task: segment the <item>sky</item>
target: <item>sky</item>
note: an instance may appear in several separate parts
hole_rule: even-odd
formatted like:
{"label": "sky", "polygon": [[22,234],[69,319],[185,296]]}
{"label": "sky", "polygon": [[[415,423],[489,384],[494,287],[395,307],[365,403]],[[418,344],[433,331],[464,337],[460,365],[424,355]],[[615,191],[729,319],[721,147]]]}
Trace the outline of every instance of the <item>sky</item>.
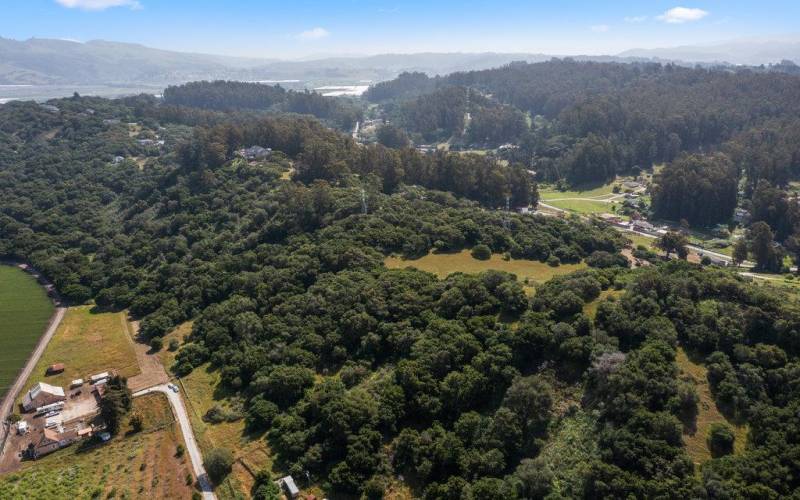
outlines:
{"label": "sky", "polygon": [[518,0],[335,0],[3,0],[0,4],[0,37],[22,40],[33,37],[85,41],[96,39],[138,43],[164,49],[251,57],[292,59],[336,55],[360,55],[385,53],[442,52],[521,52],[557,55],[614,54],[633,48],[650,48],[709,43],[742,38],[798,38],[800,13],[799,0],[640,1]]}

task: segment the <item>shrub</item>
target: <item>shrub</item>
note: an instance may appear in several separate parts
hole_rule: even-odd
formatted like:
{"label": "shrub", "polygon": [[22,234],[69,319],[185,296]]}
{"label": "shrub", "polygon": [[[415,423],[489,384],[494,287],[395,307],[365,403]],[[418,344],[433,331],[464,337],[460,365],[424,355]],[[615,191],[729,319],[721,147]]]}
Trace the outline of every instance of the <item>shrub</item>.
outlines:
{"label": "shrub", "polygon": [[178,340],[173,338],[169,342],[169,347],[168,345],[169,350],[173,352],[176,351],[179,347],[179,342]]}
{"label": "shrub", "polygon": [[153,351],[156,352],[160,351],[163,347],[163,341],[161,337],[153,337],[150,341],[150,346]]}
{"label": "shrub", "polygon": [[143,418],[139,412],[133,412],[129,419],[129,423],[133,432],[140,432],[143,427]]}
{"label": "shrub", "polygon": [[183,445],[179,443],[176,448],[175,457],[179,458],[183,456],[185,452],[185,449]]}
{"label": "shrub", "polygon": [[547,258],[547,264],[552,267],[558,267],[561,263],[559,258],[554,255],[552,255]]}
{"label": "shrub", "polygon": [[483,244],[478,244],[472,248],[471,254],[473,258],[480,260],[489,260],[492,254],[491,250],[487,245]]}
{"label": "shrub", "polygon": [[230,450],[223,448],[214,448],[207,453],[204,458],[204,466],[211,480],[218,484],[220,482],[231,472],[234,458]]}
{"label": "shrub", "polygon": [[735,436],[733,432],[729,426],[723,423],[715,423],[710,428],[708,436],[708,446],[713,457],[717,458],[732,453],[734,448]]}

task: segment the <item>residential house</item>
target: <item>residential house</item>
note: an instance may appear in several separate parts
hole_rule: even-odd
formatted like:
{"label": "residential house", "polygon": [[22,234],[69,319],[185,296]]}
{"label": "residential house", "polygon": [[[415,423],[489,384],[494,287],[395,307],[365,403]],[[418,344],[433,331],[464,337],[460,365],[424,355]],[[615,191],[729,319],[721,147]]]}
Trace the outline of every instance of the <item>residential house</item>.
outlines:
{"label": "residential house", "polygon": [[256,145],[250,147],[239,150],[237,154],[242,157],[249,161],[258,160],[264,159],[270,156],[272,152],[271,148],[266,148]]}
{"label": "residential house", "polygon": [[71,444],[77,439],[77,434],[75,431],[65,432],[59,432],[58,430],[46,428],[38,439],[31,443],[32,449],[32,455],[34,459],[38,458]]}
{"label": "residential house", "polygon": [[63,388],[51,385],[43,382],[39,382],[28,391],[23,399],[23,409],[26,411],[31,411],[37,408],[58,402],[66,400],[65,394]]}
{"label": "residential house", "polygon": [[640,219],[632,222],[631,227],[633,230],[647,232],[652,232],[656,229],[652,224],[644,220]]}

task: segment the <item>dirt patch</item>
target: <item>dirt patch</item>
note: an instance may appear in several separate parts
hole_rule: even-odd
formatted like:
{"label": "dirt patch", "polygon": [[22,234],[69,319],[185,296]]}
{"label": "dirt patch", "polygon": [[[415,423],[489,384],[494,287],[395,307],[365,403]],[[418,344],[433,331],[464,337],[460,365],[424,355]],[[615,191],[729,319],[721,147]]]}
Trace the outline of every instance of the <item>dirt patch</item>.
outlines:
{"label": "dirt patch", "polygon": [[157,353],[152,352],[148,344],[144,343],[138,334],[139,326],[138,322],[129,322],[123,316],[124,327],[126,331],[128,339],[132,344],[141,373],[128,379],[128,386],[133,392],[169,382],[169,377],[162,364]]}

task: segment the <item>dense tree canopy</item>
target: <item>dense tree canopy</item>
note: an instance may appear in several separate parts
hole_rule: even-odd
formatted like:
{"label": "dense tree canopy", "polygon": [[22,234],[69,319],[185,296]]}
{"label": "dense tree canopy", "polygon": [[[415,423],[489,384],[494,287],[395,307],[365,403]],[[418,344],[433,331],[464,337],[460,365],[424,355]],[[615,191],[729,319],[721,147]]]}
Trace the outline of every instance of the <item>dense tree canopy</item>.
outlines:
{"label": "dense tree canopy", "polygon": [[[601,223],[496,211],[508,195],[517,206],[536,202],[535,184],[521,164],[506,165],[480,156],[363,146],[307,117],[210,111],[138,97],[112,101],[77,97],[54,101],[60,112],[44,112],[35,102],[0,105],[0,258],[28,260],[48,276],[69,300],[128,310],[140,319],[143,336],[158,339],[186,320],[193,320],[191,334],[180,347],[172,370],[181,377],[198,369],[217,371],[224,392],[239,401],[248,430],[264,432],[276,470],[336,494],[377,497],[401,476],[416,498],[690,498],[787,497],[798,489],[800,310],[783,292],[751,284],[733,272],[674,262],[627,270],[621,234]],[[735,204],[737,176],[726,155],[680,156],[663,170],[655,197],[661,210],[703,225],[730,216],[730,186]],[[412,257],[466,249],[552,263],[587,263],[592,266],[533,286],[505,272],[455,273],[443,279],[415,269],[386,269],[383,258],[392,253]],[[731,421],[748,423],[745,449],[728,455],[728,438],[719,430],[709,442],[717,456],[696,469],[683,444],[683,433],[698,415],[697,396],[677,368],[678,348],[704,360],[715,403]],[[621,154],[598,120],[569,154],[578,172],[592,170],[594,149],[614,160]],[[590,67],[582,87],[613,86],[651,72],[692,76],[691,69]],[[753,255],[774,248],[768,224],[752,226]],[[218,481],[229,471],[232,457],[223,451],[204,457]],[[275,497],[269,473],[259,473],[252,490],[257,499]],[[273,148],[269,158],[249,161],[236,155],[239,148],[254,145]],[[530,99],[528,109],[542,105],[553,118],[565,110],[557,101]],[[678,189],[720,203],[715,209],[691,204]],[[668,250],[677,251],[684,241],[671,235]],[[124,408],[129,396],[119,390],[114,404]],[[142,137],[164,140],[164,146],[137,142]],[[557,75],[579,63],[552,66]],[[681,185],[681,175],[697,181]]]}

